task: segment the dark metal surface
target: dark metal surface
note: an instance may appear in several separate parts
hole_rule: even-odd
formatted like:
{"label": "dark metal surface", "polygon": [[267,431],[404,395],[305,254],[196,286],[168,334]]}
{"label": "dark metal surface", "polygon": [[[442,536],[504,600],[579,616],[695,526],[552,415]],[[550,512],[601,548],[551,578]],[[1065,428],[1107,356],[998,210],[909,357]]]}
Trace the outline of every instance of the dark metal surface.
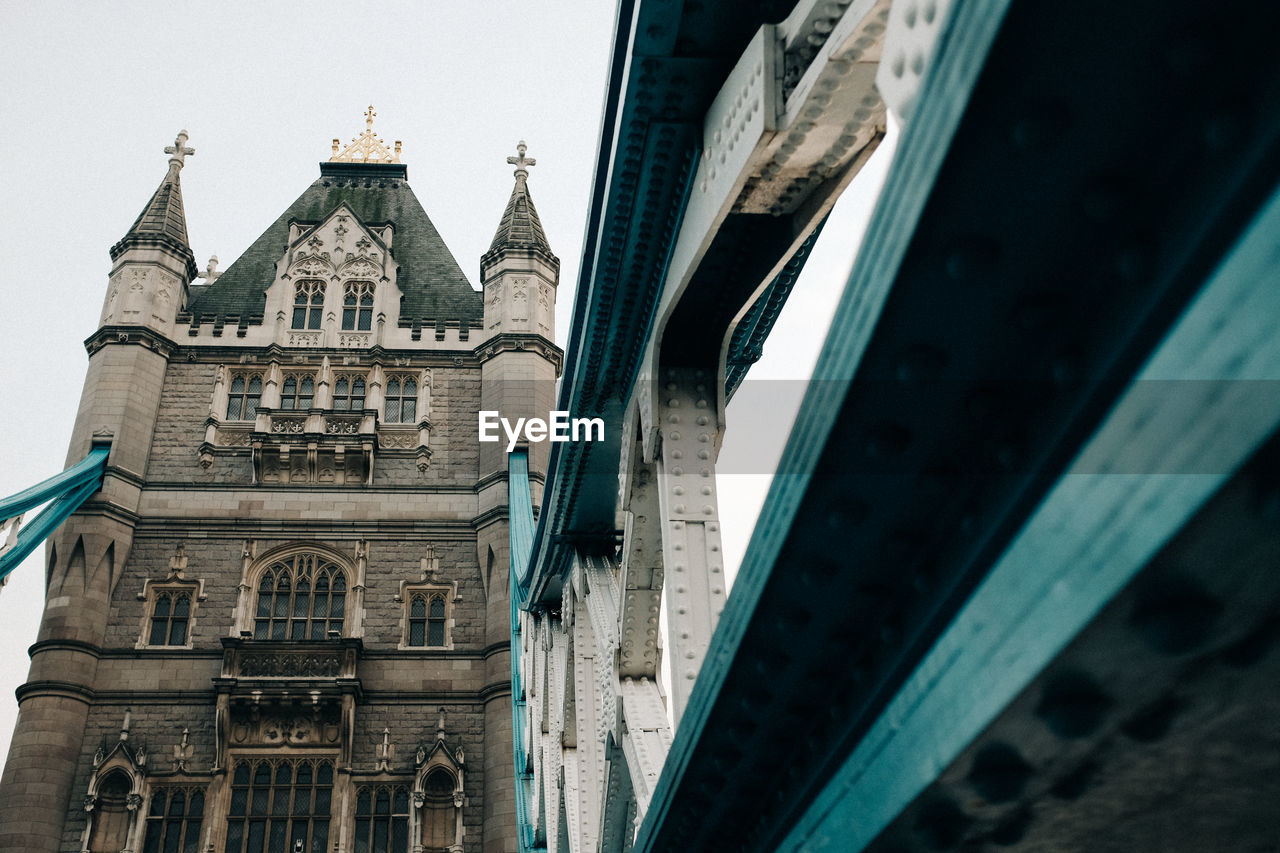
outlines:
{"label": "dark metal surface", "polygon": [[[926,83],[816,372],[829,380],[810,390],[782,464],[788,475],[775,482],[637,842],[637,850],[775,850],[822,789],[1097,425],[1104,414],[1280,178],[1280,58],[1266,45],[1277,13],[1244,2],[1211,9],[1191,3],[1021,3],[1010,8],[975,86],[963,76],[998,4],[961,4],[940,45],[937,70]],[[967,109],[948,149],[945,115],[967,99]],[[908,213],[922,193],[929,198],[917,223]],[[928,164],[946,150],[936,181]]]}

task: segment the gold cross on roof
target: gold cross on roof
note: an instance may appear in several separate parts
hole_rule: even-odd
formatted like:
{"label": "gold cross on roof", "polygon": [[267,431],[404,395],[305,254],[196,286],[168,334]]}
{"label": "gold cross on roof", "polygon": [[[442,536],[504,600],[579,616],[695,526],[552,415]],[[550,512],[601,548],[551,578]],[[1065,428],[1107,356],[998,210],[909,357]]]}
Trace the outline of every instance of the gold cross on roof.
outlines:
{"label": "gold cross on roof", "polygon": [[352,139],[350,144],[339,152],[340,142],[338,138],[332,139],[332,152],[330,161],[365,163],[399,163],[402,143],[398,139],[394,144],[394,151],[388,148],[385,143],[372,131],[373,119],[377,115],[371,104],[365,113],[366,129],[362,134]]}

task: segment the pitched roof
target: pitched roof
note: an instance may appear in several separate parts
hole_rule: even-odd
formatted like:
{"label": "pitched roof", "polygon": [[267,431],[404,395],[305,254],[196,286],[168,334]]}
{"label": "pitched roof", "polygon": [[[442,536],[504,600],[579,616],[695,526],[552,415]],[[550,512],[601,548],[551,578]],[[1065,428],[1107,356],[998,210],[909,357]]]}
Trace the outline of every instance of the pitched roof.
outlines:
{"label": "pitched roof", "polygon": [[514,188],[490,247],[489,252],[509,247],[540,248],[550,253],[550,247],[535,207],[529,194],[525,175],[518,171]]}
{"label": "pitched roof", "polygon": [[150,200],[121,240],[111,247],[110,256],[114,261],[128,248],[139,246],[158,246],[168,250],[186,262],[189,278],[194,278],[196,274],[194,256],[189,244],[179,174],[182,165],[180,159],[175,158],[170,160],[169,170]]}
{"label": "pitched roof", "polygon": [[177,169],[172,168],[129,230],[128,234],[155,234],[168,236],[184,244],[189,246],[181,188]]}
{"label": "pitched roof", "polygon": [[276,262],[282,258],[287,248],[290,222],[319,223],[344,201],[366,225],[393,225],[391,256],[399,265],[396,283],[403,295],[398,318],[406,322],[461,320],[479,324],[483,316],[483,296],[472,287],[407,183],[407,168],[401,164],[323,162],[320,177],[236,260],[209,286],[194,288],[188,311],[198,317],[260,317],[265,310],[266,291],[276,277]]}

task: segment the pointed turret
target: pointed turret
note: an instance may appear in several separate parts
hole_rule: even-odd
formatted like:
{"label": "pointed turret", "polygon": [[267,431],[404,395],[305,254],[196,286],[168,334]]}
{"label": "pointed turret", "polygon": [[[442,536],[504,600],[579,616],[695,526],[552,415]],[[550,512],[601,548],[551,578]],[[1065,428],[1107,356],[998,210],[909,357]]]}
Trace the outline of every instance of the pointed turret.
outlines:
{"label": "pointed turret", "polygon": [[528,189],[528,167],[536,165],[536,159],[526,157],[527,146],[522,139],[517,146],[517,156],[508,157],[507,162],[515,167],[515,185],[489,250],[481,257],[481,276],[486,295],[485,318],[486,329],[496,332],[529,332],[554,341],[554,311],[555,289],[558,283],[559,260],[552,252]]}
{"label": "pointed turret", "polygon": [[536,159],[524,157],[527,147],[523,140],[518,145],[518,157],[507,157],[507,162],[516,166],[514,188],[490,247],[489,254],[510,247],[541,249],[550,255],[550,247],[527,186],[528,171],[526,167],[536,165]]}
{"label": "pointed turret", "polygon": [[186,306],[189,285],[198,272],[188,238],[179,177],[186,156],[194,154],[194,149],[186,146],[187,132],[179,131],[174,143],[163,150],[170,155],[168,170],[160,185],[124,237],[111,248],[112,272],[100,322],[100,326],[144,326],[171,338],[177,313]]}
{"label": "pointed turret", "polygon": [[188,281],[197,275],[194,255],[189,244],[179,175],[186,156],[195,154],[195,150],[185,144],[189,138],[186,130],[180,130],[173,146],[168,146],[163,150],[170,155],[168,172],[146,206],[120,241],[111,247],[110,254],[113,262],[130,248],[158,248],[176,257],[186,269]]}
{"label": "pointed turret", "polygon": [[542,256],[547,261],[558,267],[558,260],[552,252],[536,209],[528,189],[528,167],[536,165],[536,159],[526,157],[527,145],[522,139],[517,146],[518,155],[506,158],[508,163],[516,166],[514,187],[488,252],[481,259],[482,279],[488,279],[489,269],[509,250],[527,250]]}

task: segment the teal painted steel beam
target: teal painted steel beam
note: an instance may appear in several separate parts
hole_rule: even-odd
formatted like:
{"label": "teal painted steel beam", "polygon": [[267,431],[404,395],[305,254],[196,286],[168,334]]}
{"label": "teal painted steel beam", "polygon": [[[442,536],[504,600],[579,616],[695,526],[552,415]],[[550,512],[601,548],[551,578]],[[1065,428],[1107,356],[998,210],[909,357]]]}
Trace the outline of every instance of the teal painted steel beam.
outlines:
{"label": "teal painted steel beam", "polygon": [[508,454],[508,493],[510,568],[510,606],[511,634],[510,649],[513,727],[512,732],[518,850],[522,853],[538,849],[530,812],[532,774],[527,771],[528,761],[523,746],[525,739],[526,709],[520,667],[521,632],[519,620],[521,597],[520,577],[527,573],[534,532],[531,489],[529,483],[527,450],[521,449]]}
{"label": "teal painted steel beam", "polygon": [[1280,288],[1280,190],[1246,232],[1062,478],[788,836],[780,851],[858,851],[864,848],[957,757],[1147,563],[1280,424]]}
{"label": "teal painted steel beam", "polygon": [[14,518],[35,506],[52,500],[28,525],[22,527],[12,548],[0,555],[0,578],[4,578],[12,571],[86,500],[100,488],[110,450],[110,446],[95,446],[81,462],[41,483],[0,502],[0,519],[6,520]]}
{"label": "teal painted steel beam", "polygon": [[12,518],[50,500],[83,483],[86,479],[101,478],[110,446],[94,446],[84,459],[67,469],[39,483],[8,498],[0,499],[0,520]]}

